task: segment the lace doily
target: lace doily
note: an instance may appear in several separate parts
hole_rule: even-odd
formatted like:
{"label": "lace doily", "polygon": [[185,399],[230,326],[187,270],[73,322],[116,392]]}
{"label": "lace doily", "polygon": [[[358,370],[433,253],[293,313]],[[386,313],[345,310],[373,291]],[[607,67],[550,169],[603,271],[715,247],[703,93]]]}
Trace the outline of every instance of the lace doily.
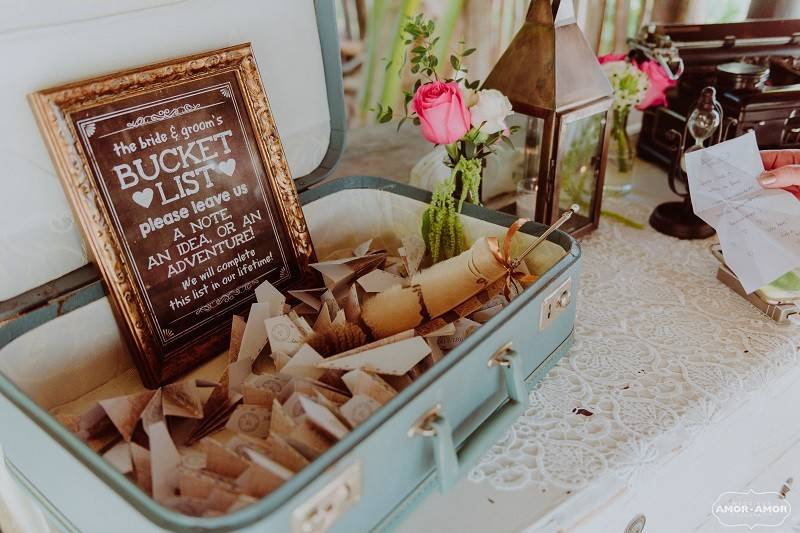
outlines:
{"label": "lace doily", "polygon": [[[604,218],[600,228],[582,241],[583,261],[578,302],[575,345],[530,394],[531,406],[512,427],[505,439],[493,446],[470,475],[471,481],[486,481],[498,489],[513,490],[533,486],[577,490],[610,472],[630,482],[646,470],[655,468],[670,446],[663,445],[667,439],[685,445],[704,428],[736,408],[751,393],[765,388],[771,381],[797,364],[797,347],[800,340],[800,327],[776,324],[715,278],[718,264],[709,251],[711,240],[683,241],[659,234],[651,228],[637,229]],[[645,222],[653,206],[625,204],[625,215]]]}

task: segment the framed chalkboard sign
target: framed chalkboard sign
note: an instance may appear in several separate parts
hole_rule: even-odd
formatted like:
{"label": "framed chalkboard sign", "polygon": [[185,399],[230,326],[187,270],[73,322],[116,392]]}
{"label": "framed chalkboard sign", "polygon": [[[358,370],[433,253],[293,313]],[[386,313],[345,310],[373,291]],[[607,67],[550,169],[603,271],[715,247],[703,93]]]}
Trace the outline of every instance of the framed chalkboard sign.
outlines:
{"label": "framed chalkboard sign", "polygon": [[280,288],[301,279],[312,252],[312,245],[251,48],[245,44],[44,90],[29,96],[56,168],[102,274],[145,385],[158,386],[225,348],[232,314],[254,300],[254,288],[265,279]]}

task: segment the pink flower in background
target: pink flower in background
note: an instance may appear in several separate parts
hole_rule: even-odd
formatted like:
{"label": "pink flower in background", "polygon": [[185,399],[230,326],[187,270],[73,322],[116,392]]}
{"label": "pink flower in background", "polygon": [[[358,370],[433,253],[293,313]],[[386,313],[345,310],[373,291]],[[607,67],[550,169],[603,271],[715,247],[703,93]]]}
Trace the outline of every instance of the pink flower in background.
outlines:
{"label": "pink flower in background", "polygon": [[[665,93],[667,89],[677,85],[677,80],[670,79],[663,67],[654,61],[649,60],[641,63],[633,62],[635,66],[648,77],[649,85],[647,90],[641,101],[634,106],[637,110],[643,110],[653,106],[663,105],[667,106],[667,101]],[[600,64],[627,60],[627,54],[606,54],[597,58]]]}
{"label": "pink flower in background", "polygon": [[665,93],[667,89],[676,85],[678,81],[670,79],[662,66],[654,61],[646,61],[638,65],[638,68],[648,76],[650,84],[641,102],[635,106],[637,109],[642,110],[652,106],[663,105],[667,106],[667,101]]}
{"label": "pink flower in background", "polygon": [[456,82],[445,83],[437,81],[421,85],[417,90],[412,101],[412,106],[421,123],[421,132],[424,138],[433,144],[450,144],[461,138],[470,128],[470,113],[463,101],[462,95]]}
{"label": "pink flower in background", "polygon": [[601,65],[608,62],[623,61],[627,58],[627,54],[607,54],[602,56],[598,57],[598,61]]}

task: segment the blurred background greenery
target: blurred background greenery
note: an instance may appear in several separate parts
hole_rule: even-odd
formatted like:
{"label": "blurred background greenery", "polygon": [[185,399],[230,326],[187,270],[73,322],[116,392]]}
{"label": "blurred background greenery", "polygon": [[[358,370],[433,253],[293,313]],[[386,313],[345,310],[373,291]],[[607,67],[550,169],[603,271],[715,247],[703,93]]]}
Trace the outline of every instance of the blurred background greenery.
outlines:
{"label": "blurred background greenery", "polygon": [[[401,64],[404,47],[400,32],[404,18],[422,12],[436,21],[441,39],[437,50],[441,65],[448,65],[449,51],[461,41],[479,50],[465,60],[473,79],[483,79],[505,49],[524,19],[530,0],[337,0],[349,123],[351,127],[375,123],[375,114],[371,111],[377,102],[397,108],[402,104],[402,90],[409,81],[398,76],[397,66]],[[598,55],[626,50],[625,40],[648,22],[712,23],[738,21],[748,18],[800,17],[800,0],[571,0],[579,24]],[[390,57],[394,59],[390,68],[385,68]]]}

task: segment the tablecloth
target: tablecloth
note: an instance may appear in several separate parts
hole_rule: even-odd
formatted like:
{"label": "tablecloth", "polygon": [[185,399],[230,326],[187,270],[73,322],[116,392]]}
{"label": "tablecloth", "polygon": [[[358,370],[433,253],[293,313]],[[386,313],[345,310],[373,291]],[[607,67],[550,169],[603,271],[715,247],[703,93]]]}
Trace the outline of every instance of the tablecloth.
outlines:
{"label": "tablecloth", "polygon": [[[644,505],[639,501],[607,512],[618,501],[649,490],[650,508],[661,508],[658,520],[644,531],[683,531],[688,529],[663,529],[664,525],[707,523],[718,526],[711,516],[712,501],[721,490],[738,490],[740,481],[756,475],[770,459],[754,457],[766,448],[778,457],[799,433],[789,407],[766,422],[757,431],[783,424],[790,427],[779,436],[762,435],[747,444],[750,419],[786,401],[776,391],[797,390],[800,374],[798,362],[800,327],[776,324],[716,279],[718,263],[708,249],[715,240],[683,241],[660,234],[646,224],[656,201],[647,196],[605,200],[604,207],[643,225],[641,229],[603,217],[600,228],[582,240],[583,264],[578,295],[575,345],[530,394],[530,407],[512,426],[505,438],[492,447],[465,481],[447,495],[433,494],[400,530],[409,532],[424,525],[428,531],[522,531],[622,531],[627,520]],[[710,466],[708,455],[720,455],[733,438],[740,442],[726,462]],[[678,493],[696,490],[690,485],[714,477],[716,482],[699,487],[692,498],[678,497]],[[667,490],[652,489],[663,479],[671,476]],[[723,478],[727,470],[734,471],[731,461],[741,463],[735,475]],[[694,509],[670,509],[690,502]]]}
{"label": "tablecloth", "polygon": [[[514,425],[506,438],[491,449],[470,477],[474,481],[484,481],[499,489],[515,490],[529,485],[577,490],[609,471],[630,480],[659,461],[660,455],[672,447],[658,441],[679,435],[682,445],[743,400],[770,385],[771,380],[797,365],[800,328],[773,322],[715,278],[718,263],[708,251],[713,239],[686,242],[660,234],[649,227],[639,229],[605,219],[599,229],[582,242],[583,268],[578,299],[575,346],[530,394],[531,406]],[[613,205],[634,220],[646,220],[651,205],[616,201]]]}

